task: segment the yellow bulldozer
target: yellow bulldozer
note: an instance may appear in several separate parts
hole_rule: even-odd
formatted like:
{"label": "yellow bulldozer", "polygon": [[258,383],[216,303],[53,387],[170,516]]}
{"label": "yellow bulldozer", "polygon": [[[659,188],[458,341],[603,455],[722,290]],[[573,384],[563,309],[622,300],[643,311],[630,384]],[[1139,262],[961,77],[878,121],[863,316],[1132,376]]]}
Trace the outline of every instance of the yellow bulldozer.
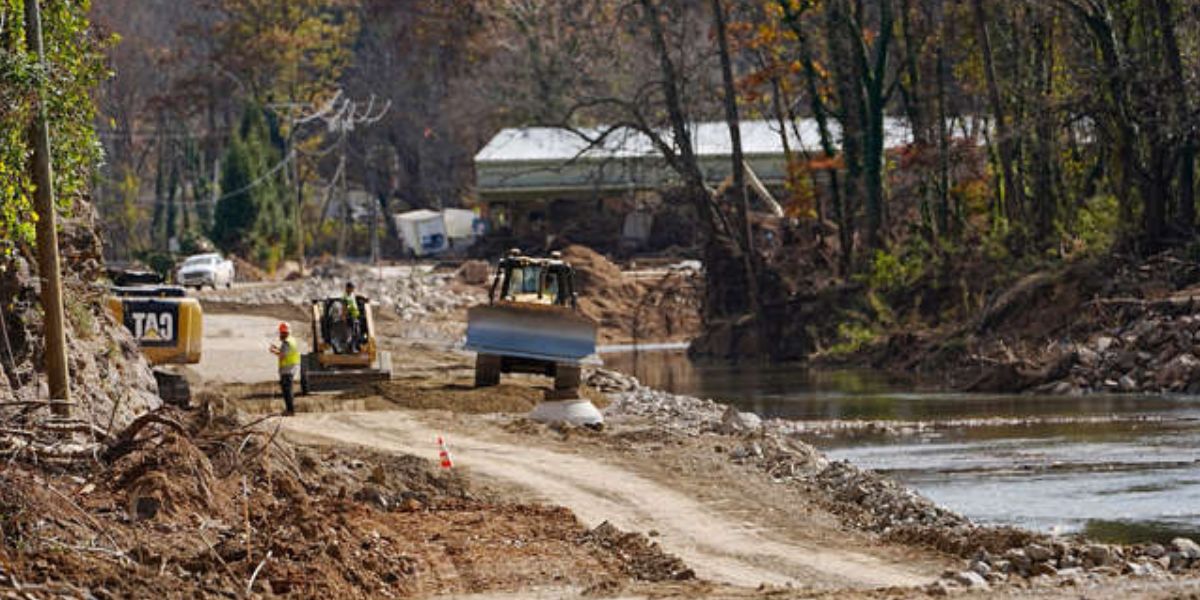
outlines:
{"label": "yellow bulldozer", "polygon": [[597,324],[578,312],[573,268],[555,252],[548,258],[532,258],[514,250],[500,260],[490,291],[488,304],[469,308],[465,348],[476,352],[475,383],[477,387],[498,385],[502,373],[524,372],[554,377],[554,391],[566,397],[576,393],[580,383],[581,366],[595,362]]}
{"label": "yellow bulldozer", "polygon": [[[149,280],[131,285],[113,285],[107,302],[110,313],[131,332],[151,366],[195,364],[201,360],[203,329],[203,315],[200,303],[196,299],[187,297],[184,289],[176,286],[155,285]],[[158,384],[159,396],[166,402],[186,406],[190,401],[190,388],[183,375],[160,368],[154,368],[154,375]]]}
{"label": "yellow bulldozer", "polygon": [[365,383],[390,380],[392,369],[390,353],[379,350],[371,303],[368,298],[360,295],[352,297],[358,308],[358,317],[353,319],[345,298],[335,297],[311,301],[312,351],[302,356],[300,382],[302,395],[314,391],[351,388]]}

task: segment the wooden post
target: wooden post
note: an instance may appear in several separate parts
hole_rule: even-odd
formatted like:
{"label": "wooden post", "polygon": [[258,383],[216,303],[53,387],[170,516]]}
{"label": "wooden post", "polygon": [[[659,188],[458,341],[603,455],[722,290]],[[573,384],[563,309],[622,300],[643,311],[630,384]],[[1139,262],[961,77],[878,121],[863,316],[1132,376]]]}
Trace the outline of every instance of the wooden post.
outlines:
{"label": "wooden post", "polygon": [[[39,83],[37,107],[29,133],[33,154],[32,164],[35,189],[34,206],[38,218],[36,228],[39,274],[41,281],[41,300],[45,316],[45,360],[48,377],[52,413],[68,417],[70,397],[59,256],[57,243],[56,216],[47,114],[44,99],[44,87]],[[38,0],[25,0],[26,38],[28,52],[36,56],[39,64],[45,67],[45,62]]]}
{"label": "wooden post", "polygon": [[303,182],[301,178],[300,159],[294,138],[296,122],[293,118],[292,130],[289,134],[289,154],[293,163],[294,178],[296,195],[295,218],[295,224],[297,239],[297,257],[299,268],[299,274],[302,278],[305,274],[305,244],[302,214],[304,202]]}

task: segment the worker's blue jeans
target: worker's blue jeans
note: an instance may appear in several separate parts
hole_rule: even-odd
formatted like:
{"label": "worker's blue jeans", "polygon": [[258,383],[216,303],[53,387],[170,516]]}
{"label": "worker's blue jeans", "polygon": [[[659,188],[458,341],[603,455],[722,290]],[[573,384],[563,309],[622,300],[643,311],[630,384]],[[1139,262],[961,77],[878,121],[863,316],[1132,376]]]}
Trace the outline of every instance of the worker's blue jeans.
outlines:
{"label": "worker's blue jeans", "polygon": [[294,399],[293,390],[294,374],[289,373],[285,374],[280,373],[280,384],[285,406],[285,410],[286,414],[290,414],[294,412]]}

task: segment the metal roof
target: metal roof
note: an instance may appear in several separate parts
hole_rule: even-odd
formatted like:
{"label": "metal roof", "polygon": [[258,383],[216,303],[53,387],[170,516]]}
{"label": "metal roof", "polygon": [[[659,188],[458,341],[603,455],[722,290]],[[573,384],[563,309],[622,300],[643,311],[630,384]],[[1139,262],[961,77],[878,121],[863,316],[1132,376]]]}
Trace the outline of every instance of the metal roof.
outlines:
{"label": "metal roof", "polygon": [[[573,160],[604,160],[658,156],[658,152],[646,136],[634,130],[625,128],[612,132],[601,145],[590,148],[586,139],[574,132],[552,127],[503,128],[475,157],[475,163],[560,163]],[[743,150],[746,155],[771,155],[784,153],[779,124],[773,121],[747,120],[740,123]],[[691,132],[694,148],[699,156],[728,156],[732,153],[728,125],[724,122],[702,122],[694,125]],[[820,137],[817,122],[813,119],[800,119],[786,132],[792,150],[820,151]],[[885,147],[894,148],[911,142],[911,132],[904,119],[885,118]],[[835,121],[828,124],[836,144],[840,144],[840,128]],[[594,139],[605,128],[585,128],[579,131]]]}

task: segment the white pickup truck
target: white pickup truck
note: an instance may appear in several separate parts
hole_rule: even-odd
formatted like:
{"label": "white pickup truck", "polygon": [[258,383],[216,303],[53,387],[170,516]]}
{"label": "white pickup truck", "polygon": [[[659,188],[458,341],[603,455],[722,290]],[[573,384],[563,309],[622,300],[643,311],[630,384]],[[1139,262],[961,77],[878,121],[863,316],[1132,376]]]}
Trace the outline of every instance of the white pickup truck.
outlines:
{"label": "white pickup truck", "polygon": [[207,285],[215,289],[219,286],[231,287],[235,273],[233,262],[214,253],[189,256],[178,268],[175,279],[177,285],[188,287],[193,287],[198,290]]}

